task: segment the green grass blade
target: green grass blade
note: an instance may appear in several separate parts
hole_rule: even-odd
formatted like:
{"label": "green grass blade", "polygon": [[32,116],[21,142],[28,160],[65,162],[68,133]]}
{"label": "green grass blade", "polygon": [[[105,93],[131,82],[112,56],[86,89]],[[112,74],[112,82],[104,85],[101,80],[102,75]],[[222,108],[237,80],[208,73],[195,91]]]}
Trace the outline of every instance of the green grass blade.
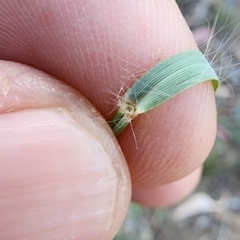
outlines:
{"label": "green grass blade", "polygon": [[169,58],[155,66],[142,76],[125,94],[124,98],[128,101],[139,106],[140,113],[148,111],[185,90],[201,82],[209,80],[213,81],[214,90],[218,89],[219,82],[218,78],[215,72],[201,52],[198,50],[194,50],[181,53]]}
{"label": "green grass blade", "polygon": [[[121,99],[124,99],[122,108],[119,103],[120,108],[114,117],[112,123],[110,124],[115,134],[117,135],[122,132],[131,120],[131,113],[132,115],[132,119],[139,114],[149,111],[157,106],[187,89],[199,83],[206,81],[212,81],[214,91],[216,91],[220,84],[218,77],[203,54],[198,50],[192,50],[190,51],[186,51],[171,57],[160,63],[155,66],[147,72],[131,86]],[[131,110],[131,112],[127,112],[128,106],[135,106],[136,111],[133,115]]]}
{"label": "green grass blade", "polygon": [[109,124],[113,131],[116,136],[117,136],[127,127],[130,122],[128,118],[125,117],[123,112],[118,110],[114,117],[110,123],[111,124]]}

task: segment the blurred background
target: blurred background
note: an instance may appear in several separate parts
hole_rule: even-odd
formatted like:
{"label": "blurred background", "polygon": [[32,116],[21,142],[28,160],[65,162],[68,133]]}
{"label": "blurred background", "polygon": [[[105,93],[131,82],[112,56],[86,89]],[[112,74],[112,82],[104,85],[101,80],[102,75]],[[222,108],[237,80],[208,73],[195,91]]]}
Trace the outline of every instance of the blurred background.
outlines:
{"label": "blurred background", "polygon": [[[200,48],[204,53],[207,47],[206,55],[221,78],[222,84],[216,95],[218,111],[218,125],[217,138],[214,147],[205,164],[204,168],[202,181],[196,191],[183,202],[176,206],[165,209],[148,209],[133,203],[130,207],[127,217],[119,233],[114,240],[224,240],[240,240],[240,119],[240,26],[240,0],[176,0],[179,6],[198,43]],[[208,47],[209,39],[211,40]]]}

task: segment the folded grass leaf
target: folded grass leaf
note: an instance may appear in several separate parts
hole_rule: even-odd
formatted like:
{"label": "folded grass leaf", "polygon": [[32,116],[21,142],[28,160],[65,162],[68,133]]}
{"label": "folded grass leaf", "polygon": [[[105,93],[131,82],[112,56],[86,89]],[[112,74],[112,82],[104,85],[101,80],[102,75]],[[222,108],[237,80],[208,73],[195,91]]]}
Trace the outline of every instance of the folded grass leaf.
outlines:
{"label": "folded grass leaf", "polygon": [[111,127],[115,135],[119,135],[135,117],[152,109],[187,89],[199,83],[211,80],[215,91],[216,91],[219,86],[220,82],[215,72],[203,54],[198,50],[193,50],[189,51],[183,52],[173,56],[158,64],[148,71],[133,84],[124,95],[120,97],[117,106],[118,110],[110,124]]}

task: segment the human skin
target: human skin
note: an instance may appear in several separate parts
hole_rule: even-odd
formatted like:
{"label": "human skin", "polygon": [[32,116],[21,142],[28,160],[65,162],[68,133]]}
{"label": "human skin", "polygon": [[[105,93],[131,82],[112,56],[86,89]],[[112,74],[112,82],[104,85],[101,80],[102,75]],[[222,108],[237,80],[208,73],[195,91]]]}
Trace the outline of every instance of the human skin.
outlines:
{"label": "human skin", "polygon": [[[0,239],[7,239],[86,239],[112,239],[119,229],[126,214],[132,193],[133,200],[147,206],[161,207],[178,202],[188,195],[198,183],[201,173],[201,166],[211,150],[216,134],[216,112],[214,92],[210,82],[200,84],[182,93],[146,114],[138,117],[116,140],[104,119],[110,122],[115,104],[113,99],[122,87],[129,87],[137,77],[163,59],[183,51],[198,48],[175,2],[170,0],[129,1],[125,0],[118,1],[34,0],[0,0],[0,58],[7,61],[0,62],[0,161],[1,165],[0,184]],[[134,140],[132,128],[136,137],[138,149]]]}

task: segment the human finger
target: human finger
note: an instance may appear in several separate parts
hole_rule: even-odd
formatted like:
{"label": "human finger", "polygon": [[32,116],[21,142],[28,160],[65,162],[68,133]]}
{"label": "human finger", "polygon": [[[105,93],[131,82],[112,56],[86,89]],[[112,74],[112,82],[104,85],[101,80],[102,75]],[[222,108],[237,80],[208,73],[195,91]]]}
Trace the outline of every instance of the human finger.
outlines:
{"label": "human finger", "polygon": [[[5,59],[9,59],[27,64],[41,69],[59,78],[75,87],[93,103],[107,120],[111,120],[112,116],[107,114],[114,109],[116,103],[109,92],[118,93],[123,86],[129,87],[139,76],[160,61],[168,57],[183,51],[198,48],[175,2],[167,0],[161,1],[107,1],[50,1],[44,0],[30,2],[26,0],[19,2],[1,0],[2,7],[0,29],[4,33],[0,39],[0,56]],[[177,180],[189,174],[200,166],[208,154],[214,142],[216,127],[216,115],[214,95],[211,83],[204,83],[192,88],[137,119],[133,123],[133,130],[130,127],[119,137],[119,143],[126,157],[130,169],[133,186],[138,187],[151,187],[163,185]],[[138,149],[132,132],[136,137]]]}
{"label": "human finger", "polygon": [[89,102],[81,95],[77,91],[47,74],[23,65],[11,62],[0,61],[0,162],[1,166],[0,173],[0,239],[112,239],[120,227],[128,209],[130,200],[131,184],[128,169],[123,155],[114,136],[101,116]]}

